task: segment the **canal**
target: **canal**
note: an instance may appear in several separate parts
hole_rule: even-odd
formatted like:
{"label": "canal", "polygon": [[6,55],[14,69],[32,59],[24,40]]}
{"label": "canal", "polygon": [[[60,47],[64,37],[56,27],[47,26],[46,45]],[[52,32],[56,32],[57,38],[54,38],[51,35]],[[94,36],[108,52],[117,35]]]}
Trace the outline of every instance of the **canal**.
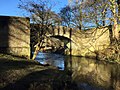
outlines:
{"label": "canal", "polygon": [[76,83],[77,85],[78,90],[120,90],[120,65],[115,63],[109,63],[104,61],[100,61],[93,59],[81,57],[73,57],[65,56],[57,54],[47,53],[41,53],[41,52],[37,55],[36,60],[42,64],[46,64],[51,65],[56,67],[60,70],[65,71],[70,71],[71,73],[72,82]]}

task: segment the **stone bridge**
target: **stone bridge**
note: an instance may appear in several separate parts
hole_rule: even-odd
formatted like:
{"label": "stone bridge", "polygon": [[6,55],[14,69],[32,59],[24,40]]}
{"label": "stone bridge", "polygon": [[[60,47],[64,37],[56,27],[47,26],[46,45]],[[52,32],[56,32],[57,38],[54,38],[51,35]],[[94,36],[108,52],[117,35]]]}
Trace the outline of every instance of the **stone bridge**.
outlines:
{"label": "stone bridge", "polygon": [[[91,56],[89,57],[94,56],[92,57],[96,56],[95,52],[98,51],[102,50],[108,47],[110,43],[110,37],[109,35],[110,27],[103,27],[96,29],[96,28],[89,30],[82,31],[78,30],[77,30],[70,28],[59,26],[60,27],[55,27],[51,29],[51,32],[47,33],[47,36],[51,37],[53,39],[49,40],[50,39],[45,40],[46,46],[53,45],[54,48],[57,47],[56,52],[58,49],[58,53],[60,49],[62,46],[62,52],[60,53],[63,53],[67,55],[84,56]],[[57,41],[55,44],[54,42],[57,40]]]}
{"label": "stone bridge", "polygon": [[[96,28],[89,30],[83,31],[77,30],[70,28],[59,26],[57,27],[50,27],[48,31],[50,31],[45,35],[49,37],[45,39],[44,44],[46,48],[49,47],[50,47],[55,51],[53,52],[58,52],[63,53],[67,55],[84,56],[96,56],[95,52],[103,49],[107,48],[110,43],[110,35],[109,31],[113,28],[107,27]],[[5,53],[9,53],[15,55],[24,56],[29,58],[30,56],[30,34],[32,34],[30,31],[30,23],[29,18],[18,17],[0,16],[0,53],[4,52]],[[36,37],[36,32],[32,35],[35,37],[34,40],[36,39],[37,35]]]}

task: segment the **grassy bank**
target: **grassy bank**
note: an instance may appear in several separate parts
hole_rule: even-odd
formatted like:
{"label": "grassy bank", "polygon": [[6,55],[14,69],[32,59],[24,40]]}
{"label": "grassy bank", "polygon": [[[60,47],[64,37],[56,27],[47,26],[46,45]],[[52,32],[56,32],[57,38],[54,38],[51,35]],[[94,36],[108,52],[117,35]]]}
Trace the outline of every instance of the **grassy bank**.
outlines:
{"label": "grassy bank", "polygon": [[9,55],[0,54],[0,89],[7,90],[50,90],[54,89],[57,90],[61,89],[60,90],[66,87],[69,88],[69,85],[66,86],[65,82],[71,82],[68,80],[70,80],[69,76],[65,75],[63,71],[60,71],[55,68],[51,66],[43,66],[41,65],[37,62],[32,60],[28,60],[17,57],[16,57]]}

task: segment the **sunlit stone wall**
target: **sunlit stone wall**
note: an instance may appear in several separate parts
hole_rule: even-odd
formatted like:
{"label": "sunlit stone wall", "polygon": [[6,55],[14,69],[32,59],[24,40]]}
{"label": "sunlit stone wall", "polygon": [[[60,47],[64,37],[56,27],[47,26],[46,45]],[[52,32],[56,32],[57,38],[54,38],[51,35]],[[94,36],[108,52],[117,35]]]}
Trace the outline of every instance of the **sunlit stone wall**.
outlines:
{"label": "sunlit stone wall", "polygon": [[[71,48],[71,53],[72,55],[81,56],[89,56],[87,57],[91,56],[89,57],[94,56],[92,57],[96,56],[96,52],[97,52],[106,48],[110,45],[110,36],[109,27],[102,27],[98,29],[94,29],[83,31],[77,31],[72,33],[71,38],[72,42],[67,44],[68,48]],[[66,50],[66,54],[70,54],[70,51],[68,50]]]}
{"label": "sunlit stone wall", "polygon": [[[96,52],[97,52],[106,48],[110,45],[110,28],[111,30],[110,26],[108,27],[95,28],[88,30],[78,30],[70,28],[59,26],[61,27],[54,27],[54,35],[57,35],[69,38],[72,41],[66,44],[67,47],[65,51],[65,54],[69,55],[82,56],[94,57],[96,56]],[[53,35],[52,33],[51,35]]]}
{"label": "sunlit stone wall", "polygon": [[14,55],[21,56],[29,58],[30,56],[30,22],[29,18],[18,17],[6,16],[0,16],[0,52],[3,53],[8,53]]}

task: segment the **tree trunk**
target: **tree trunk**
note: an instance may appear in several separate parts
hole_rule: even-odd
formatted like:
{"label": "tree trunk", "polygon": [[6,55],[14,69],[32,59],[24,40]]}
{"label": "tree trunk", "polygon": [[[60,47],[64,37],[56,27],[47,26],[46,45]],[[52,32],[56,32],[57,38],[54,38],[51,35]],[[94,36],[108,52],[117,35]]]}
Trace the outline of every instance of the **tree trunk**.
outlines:
{"label": "tree trunk", "polygon": [[40,43],[38,42],[35,46],[35,50],[33,55],[32,60],[36,60],[35,59],[40,49]]}
{"label": "tree trunk", "polygon": [[120,0],[117,0],[118,8],[118,23],[120,23]]}
{"label": "tree trunk", "polygon": [[113,5],[111,11],[113,8],[113,23],[114,21],[113,27],[113,31],[112,29],[113,34],[113,38],[117,40],[119,40],[119,32],[117,20],[117,13],[116,8],[117,4],[116,6],[116,1],[114,0],[115,1],[111,1]]}
{"label": "tree trunk", "polygon": [[80,18],[79,26],[80,24],[79,29],[82,30],[82,4],[79,9],[79,13],[80,15],[79,20]]}
{"label": "tree trunk", "polygon": [[117,22],[117,20],[114,20],[113,28],[112,33],[113,31],[113,38],[117,40],[119,40],[119,28]]}

